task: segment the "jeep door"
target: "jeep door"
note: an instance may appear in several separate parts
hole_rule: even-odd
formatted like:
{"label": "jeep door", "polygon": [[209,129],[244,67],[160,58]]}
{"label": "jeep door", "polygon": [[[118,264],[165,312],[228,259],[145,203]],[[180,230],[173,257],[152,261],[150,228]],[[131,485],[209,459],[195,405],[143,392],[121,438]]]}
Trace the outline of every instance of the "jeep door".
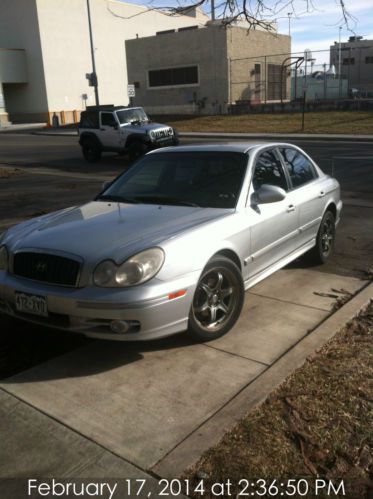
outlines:
{"label": "jeep door", "polygon": [[117,150],[121,148],[120,140],[120,136],[119,125],[117,121],[114,113],[110,112],[100,112],[100,139],[103,147],[113,150]]}

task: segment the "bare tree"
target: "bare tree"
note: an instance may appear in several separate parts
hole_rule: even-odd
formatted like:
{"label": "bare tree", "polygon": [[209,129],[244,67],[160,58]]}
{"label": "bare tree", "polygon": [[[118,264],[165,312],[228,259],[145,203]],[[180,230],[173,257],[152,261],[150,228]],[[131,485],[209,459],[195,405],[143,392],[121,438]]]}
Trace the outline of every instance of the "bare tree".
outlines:
{"label": "bare tree", "polygon": [[[164,0],[164,5],[158,5],[158,0],[150,0],[147,4],[148,10],[155,10],[160,11],[171,16],[186,14],[192,10],[199,7],[208,6],[207,10],[211,10],[213,17],[220,19],[223,24],[228,25],[240,20],[246,21],[249,29],[260,27],[268,31],[274,30],[272,22],[287,18],[290,11],[294,19],[298,18],[308,13],[317,12],[322,13],[323,0],[221,0],[220,3],[215,4],[215,0],[174,0]],[[352,31],[356,23],[356,18],[348,11],[345,0],[334,0],[340,9],[340,15],[335,24],[337,26],[344,25],[348,30]],[[127,17],[116,14],[107,3],[107,8],[113,15],[127,19],[134,16]]]}

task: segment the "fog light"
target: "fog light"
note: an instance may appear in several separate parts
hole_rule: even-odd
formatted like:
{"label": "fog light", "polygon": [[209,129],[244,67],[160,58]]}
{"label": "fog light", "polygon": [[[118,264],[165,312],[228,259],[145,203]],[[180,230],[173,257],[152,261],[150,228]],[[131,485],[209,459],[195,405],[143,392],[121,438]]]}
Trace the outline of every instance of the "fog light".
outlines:
{"label": "fog light", "polygon": [[110,323],[110,327],[113,332],[117,334],[122,334],[127,333],[130,327],[130,325],[125,321],[119,321],[115,320]]}

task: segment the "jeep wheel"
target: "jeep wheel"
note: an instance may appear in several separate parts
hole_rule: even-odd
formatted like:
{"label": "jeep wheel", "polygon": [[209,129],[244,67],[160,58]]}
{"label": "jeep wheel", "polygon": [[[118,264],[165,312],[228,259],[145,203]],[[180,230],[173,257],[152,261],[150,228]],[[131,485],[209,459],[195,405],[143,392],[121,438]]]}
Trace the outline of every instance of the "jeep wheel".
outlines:
{"label": "jeep wheel", "polygon": [[87,162],[93,163],[99,161],[102,153],[101,148],[97,141],[92,138],[87,138],[83,141],[82,146],[82,152],[84,157]]}
{"label": "jeep wheel", "polygon": [[134,161],[142,156],[148,151],[148,147],[142,142],[138,140],[136,140],[131,143],[129,147],[129,157],[131,161]]}

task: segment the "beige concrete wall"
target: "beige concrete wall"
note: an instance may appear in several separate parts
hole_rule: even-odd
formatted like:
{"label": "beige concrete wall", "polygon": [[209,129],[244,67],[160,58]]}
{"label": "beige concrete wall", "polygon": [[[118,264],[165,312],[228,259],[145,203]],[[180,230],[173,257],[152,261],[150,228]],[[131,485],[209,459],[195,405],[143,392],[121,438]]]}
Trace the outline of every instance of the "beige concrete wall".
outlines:
{"label": "beige concrete wall", "polygon": [[[135,104],[140,104],[150,111],[159,113],[162,108],[164,113],[189,112],[199,112],[203,114],[213,114],[226,111],[228,96],[228,73],[226,35],[226,30],[219,26],[210,26],[204,28],[132,40],[126,42],[128,78],[130,82],[138,82],[140,87],[136,91]],[[193,65],[199,65],[199,84],[191,86],[177,86],[169,88],[148,88],[148,70],[161,69]],[[203,107],[199,107],[197,103],[204,103]]]}
{"label": "beige concrete wall", "polygon": [[43,64],[42,59],[36,5],[36,0],[1,0],[0,23],[0,47],[14,49],[24,49],[27,61],[28,82],[24,84],[4,85],[4,95],[8,111],[11,115],[14,113],[39,113],[45,111],[47,107],[47,103]]}
{"label": "beige concrete wall", "polygon": [[[85,75],[92,71],[86,0],[37,0],[38,11],[48,99],[48,107],[50,111],[83,109],[82,94],[88,94],[88,104],[95,104],[93,87],[89,87]],[[142,6],[107,0],[90,0],[93,37],[95,50],[96,66],[98,78],[100,104],[127,104],[127,74],[125,50],[125,39],[153,35],[156,31],[191,25],[203,21],[205,17],[193,18],[186,16],[169,16],[157,11],[149,11]]]}
{"label": "beige concrete wall", "polygon": [[[238,100],[255,100],[255,92],[259,100],[262,101],[268,100],[268,64],[272,64],[281,65],[284,60],[290,55],[291,49],[291,39],[289,36],[260,30],[248,30],[243,28],[235,27],[227,29],[227,35],[228,57],[230,61],[230,101],[233,103]],[[255,76],[254,72],[255,64],[260,64],[261,68],[260,84],[255,84]],[[290,92],[290,78],[288,77],[286,81],[287,92],[286,96],[289,100]]]}

